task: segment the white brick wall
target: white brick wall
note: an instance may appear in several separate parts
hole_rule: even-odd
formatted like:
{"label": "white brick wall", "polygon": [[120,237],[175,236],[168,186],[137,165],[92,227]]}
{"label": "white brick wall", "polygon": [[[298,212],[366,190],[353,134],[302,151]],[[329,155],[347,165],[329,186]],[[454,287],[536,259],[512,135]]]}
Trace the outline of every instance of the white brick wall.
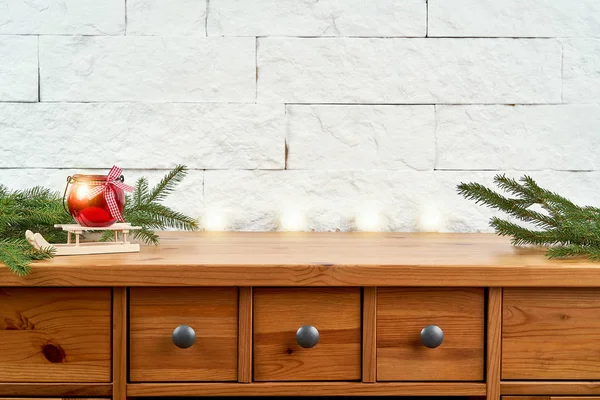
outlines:
{"label": "white brick wall", "polygon": [[41,101],[75,101],[114,102],[127,101],[150,102],[255,102],[255,41],[251,38],[135,37],[131,36],[121,37],[88,37],[41,36],[39,49],[40,59]]}
{"label": "white brick wall", "polygon": [[426,3],[421,0],[329,0],[325,1],[305,0],[261,0],[251,1],[229,0],[210,1],[210,12],[211,16],[208,20],[208,34],[218,36],[291,36],[306,37],[323,36],[346,37],[350,36],[373,37],[425,37],[427,20]]}
{"label": "white brick wall", "polygon": [[322,38],[318,39],[296,38],[266,38],[258,40],[258,101],[265,102],[307,103],[382,103],[390,104],[459,103],[560,103],[561,83],[561,46],[557,40],[469,39],[422,39]]}
{"label": "white brick wall", "polygon": [[495,212],[466,200],[456,194],[456,184],[473,180],[490,185],[496,172],[518,177],[528,173],[542,184],[583,204],[600,205],[600,2],[596,0],[168,0],[39,0],[27,2],[0,0],[0,183],[16,189],[40,184],[62,191],[67,174],[106,171],[114,164],[124,167],[128,183],[143,175],[155,182],[173,165],[184,163],[192,170],[169,205],[200,219],[216,212],[227,220],[226,230],[280,230],[279,217],[292,208],[306,217],[308,230],[354,230],[360,212],[378,211],[384,230],[417,230],[424,210],[433,208],[442,216],[442,231],[490,231],[488,220]]}
{"label": "white brick wall", "polygon": [[38,101],[38,39],[34,36],[0,36],[0,101]]}

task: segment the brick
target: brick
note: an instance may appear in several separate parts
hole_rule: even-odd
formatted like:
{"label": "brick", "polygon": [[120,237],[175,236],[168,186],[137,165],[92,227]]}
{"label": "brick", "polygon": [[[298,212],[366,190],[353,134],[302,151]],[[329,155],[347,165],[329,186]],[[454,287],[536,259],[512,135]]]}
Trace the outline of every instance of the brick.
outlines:
{"label": "brick", "polygon": [[600,169],[600,134],[600,107],[592,105],[540,105],[534,106],[436,106],[437,132],[437,169],[498,169],[539,170],[543,169],[564,170],[589,170]]}
{"label": "brick", "polygon": [[258,101],[263,102],[319,103],[453,103],[554,103],[561,101],[561,45],[555,40],[474,39],[379,39],[357,38],[265,38],[258,41]]}
{"label": "brick", "polygon": [[226,104],[163,104],[137,103],[50,103],[16,104],[0,103],[0,130],[3,143],[0,147],[0,167],[5,168],[103,168],[113,162],[124,168],[171,168],[178,164],[184,164],[191,168],[227,168],[250,169],[256,168],[275,169],[284,167],[284,132],[283,127],[284,105]]}
{"label": "brick", "polygon": [[288,169],[362,170],[367,169],[403,169],[432,170],[434,165],[435,149],[434,133],[435,127],[434,106],[385,106],[349,105],[342,106],[330,105],[294,105],[287,108],[287,119]]}
{"label": "brick", "polygon": [[125,27],[125,0],[59,0],[25,1],[0,0],[0,34],[36,34],[49,35],[53,34],[80,35],[123,35]]}
{"label": "brick", "polygon": [[123,37],[40,37],[41,95],[43,101],[96,101],[193,102],[253,102],[255,97],[255,40],[251,38],[176,38],[127,36]]}
{"label": "brick", "polygon": [[429,36],[521,37],[600,36],[600,3],[596,0],[580,0],[572,1],[556,0],[552,1],[544,0],[531,0],[527,1],[515,0],[428,0],[428,7],[429,24],[428,29]]}
{"label": "brick", "polygon": [[127,0],[127,35],[147,35],[170,36],[205,36],[206,4],[208,0],[171,0],[167,1],[159,0]]}
{"label": "brick", "polygon": [[0,36],[0,101],[29,101],[34,102],[38,100],[38,38],[30,36]]}
{"label": "brick", "polygon": [[208,21],[208,35],[227,36],[417,36],[424,37],[426,32],[426,3],[422,0],[332,0],[310,1],[283,0],[240,1],[232,0],[211,0]]}
{"label": "brick", "polygon": [[566,103],[600,103],[600,39],[563,39],[562,42],[564,51],[563,66],[563,101]]}

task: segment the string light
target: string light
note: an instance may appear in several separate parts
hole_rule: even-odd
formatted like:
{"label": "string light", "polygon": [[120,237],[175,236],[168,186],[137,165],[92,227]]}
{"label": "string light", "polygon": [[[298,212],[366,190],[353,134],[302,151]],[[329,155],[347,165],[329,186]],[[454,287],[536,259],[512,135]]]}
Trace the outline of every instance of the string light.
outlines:
{"label": "string light", "polygon": [[291,206],[286,206],[283,210],[280,216],[280,229],[284,231],[303,231],[307,230],[307,221],[305,216],[303,212],[297,207]]}
{"label": "string light", "polygon": [[418,222],[418,230],[422,232],[439,232],[443,230],[445,222],[442,214],[439,209],[435,204],[431,203],[427,203],[422,206],[421,209]]}
{"label": "string light", "polygon": [[357,230],[361,231],[370,232],[374,232],[381,231],[384,224],[383,217],[379,211],[370,207],[369,209],[361,210],[356,214],[355,221],[356,226]]}
{"label": "string light", "polygon": [[228,221],[225,212],[222,210],[213,208],[205,210],[202,220],[202,225],[206,231],[225,231],[228,225]]}

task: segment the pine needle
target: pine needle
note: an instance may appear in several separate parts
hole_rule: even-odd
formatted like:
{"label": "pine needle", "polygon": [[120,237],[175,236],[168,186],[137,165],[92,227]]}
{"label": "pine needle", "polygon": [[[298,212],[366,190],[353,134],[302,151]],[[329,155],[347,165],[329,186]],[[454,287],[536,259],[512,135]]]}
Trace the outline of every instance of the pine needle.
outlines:
{"label": "pine needle", "polygon": [[[55,255],[52,249],[37,250],[24,238],[26,230],[41,233],[50,243],[66,241],[66,232],[54,228],[54,224],[73,223],[72,217],[64,212],[61,194],[40,186],[36,186],[28,189],[12,191],[0,183],[0,262],[17,275],[26,275],[31,272],[31,261],[51,258]],[[127,196],[123,215],[125,220],[135,226],[141,226],[141,230],[132,231],[132,237],[148,244],[159,245],[159,237],[153,229],[165,230],[171,228],[187,230],[198,230],[198,221],[159,203],[171,195],[187,173],[186,166],[179,165],[163,177],[159,183],[150,190],[147,179],[143,177],[137,180],[132,194]],[[104,231],[100,241],[114,241],[114,231]]]}
{"label": "pine needle", "polygon": [[174,191],[175,187],[180,183],[187,174],[187,168],[182,165],[178,165],[164,177],[161,180],[151,191],[149,195],[146,200],[146,203],[159,202],[163,200]]}
{"label": "pine needle", "polygon": [[[513,198],[502,195],[478,183],[462,183],[457,186],[458,193],[469,200],[473,200],[478,204],[484,205],[504,212],[524,222],[529,222],[541,230],[528,229],[512,222],[495,217],[490,218],[490,225],[498,235],[512,237],[511,241],[512,245],[535,245],[548,247],[547,258],[562,258],[582,256],[586,256],[593,261],[600,261],[600,208],[589,206],[579,206],[559,194],[540,187],[530,176],[524,175],[519,181],[509,178],[504,175],[495,175],[494,182],[498,187],[514,197]],[[529,208],[536,205],[549,214],[545,214]]]}
{"label": "pine needle", "polygon": [[[146,178],[138,179],[131,196],[127,196],[125,209],[122,214],[125,220],[135,226],[141,226],[141,230],[132,231],[133,237],[149,244],[159,244],[159,238],[153,230],[165,230],[170,228],[193,231],[198,229],[198,221],[191,217],[176,211],[160,203],[174,192],[177,186],[187,174],[187,168],[182,165],[178,165],[161,179],[157,185],[150,189]],[[111,241],[114,237],[114,231],[106,231],[101,237],[100,241]]]}

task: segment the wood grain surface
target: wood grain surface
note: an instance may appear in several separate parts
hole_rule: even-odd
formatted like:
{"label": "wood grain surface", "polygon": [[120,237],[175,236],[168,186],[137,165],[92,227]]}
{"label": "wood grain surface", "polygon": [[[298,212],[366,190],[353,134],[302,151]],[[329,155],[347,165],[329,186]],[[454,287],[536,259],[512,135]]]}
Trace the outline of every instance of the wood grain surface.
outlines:
{"label": "wood grain surface", "polygon": [[[469,289],[431,288],[378,288],[377,307],[377,377],[378,381],[482,381],[484,377],[484,290],[480,288]],[[421,330],[430,323],[438,326],[444,331],[444,340],[440,346],[433,349],[425,347],[421,342],[420,337]]]}
{"label": "wood grain surface", "polygon": [[[237,381],[238,345],[238,288],[131,288],[130,293],[130,378],[132,382]],[[189,325],[196,332],[196,341],[193,346],[185,349],[178,348],[172,341],[173,329],[184,324]]]}
{"label": "wood grain surface", "polygon": [[41,288],[0,288],[0,382],[111,382],[111,290],[107,288],[65,288],[61,289]]}
{"label": "wood grain surface", "polygon": [[[254,288],[254,381],[302,381],[361,380],[361,297],[360,288]],[[303,325],[312,325],[319,331],[320,339],[314,348],[303,348],[296,343],[296,331]]]}
{"label": "wood grain surface", "polygon": [[511,288],[504,290],[502,340],[502,379],[576,380],[600,380],[600,289],[566,288],[522,289]]}
{"label": "wood grain surface", "polygon": [[501,391],[500,385],[501,381],[501,367],[502,311],[502,288],[488,288],[487,316],[486,343],[486,366],[487,400],[499,400]]}
{"label": "wood grain surface", "polygon": [[238,353],[238,382],[244,383],[248,383],[252,381],[252,369],[253,347],[252,342],[253,338],[252,334],[253,330],[253,296],[251,287],[241,287],[239,290],[239,306]]}
{"label": "wood grain surface", "polygon": [[600,400],[600,396],[552,396],[549,398],[552,400]]}
{"label": "wood grain surface", "polygon": [[553,399],[549,396],[502,396],[502,400],[551,400]]}
{"label": "wood grain surface", "polygon": [[576,396],[578,397],[572,396],[503,396],[502,399],[505,400],[600,400],[600,397],[596,396]]}
{"label": "wood grain surface", "polygon": [[501,393],[504,395],[529,395],[533,393],[537,395],[550,395],[554,396],[569,395],[573,396],[600,395],[600,382],[596,381],[509,381],[501,381]]}
{"label": "wood grain surface", "polygon": [[118,287],[113,289],[113,343],[112,354],[113,400],[126,400],[126,388],[128,373],[128,367],[127,338],[128,332],[127,317],[128,313],[127,288]]}
{"label": "wood grain surface", "polygon": [[509,239],[492,234],[470,233],[393,233],[324,232],[162,232],[160,246],[144,246],[139,253],[62,257],[36,262],[30,275],[20,277],[4,268],[0,268],[0,280],[3,286],[294,286],[405,286],[539,287],[550,286],[600,287],[600,263],[589,262],[584,259],[547,260],[544,249],[513,247]]}
{"label": "wood grain surface", "polygon": [[110,398],[112,391],[112,384],[108,383],[85,384],[71,383],[0,383],[0,396],[17,396],[56,397],[105,397]]}
{"label": "wood grain surface", "polygon": [[485,396],[486,388],[484,383],[431,382],[427,383],[406,382],[382,383],[342,382],[257,382],[249,384],[229,383],[204,383],[176,384],[172,383],[140,384],[129,384],[127,392],[129,396],[167,396],[171,397],[180,396],[312,396],[316,397],[323,396],[440,396],[445,399],[451,392],[453,396]]}
{"label": "wood grain surface", "polygon": [[376,373],[377,371],[377,346],[376,342],[377,314],[377,287],[365,287],[363,290],[363,322],[362,329],[363,333],[362,352],[362,382],[372,383],[377,381]]}

